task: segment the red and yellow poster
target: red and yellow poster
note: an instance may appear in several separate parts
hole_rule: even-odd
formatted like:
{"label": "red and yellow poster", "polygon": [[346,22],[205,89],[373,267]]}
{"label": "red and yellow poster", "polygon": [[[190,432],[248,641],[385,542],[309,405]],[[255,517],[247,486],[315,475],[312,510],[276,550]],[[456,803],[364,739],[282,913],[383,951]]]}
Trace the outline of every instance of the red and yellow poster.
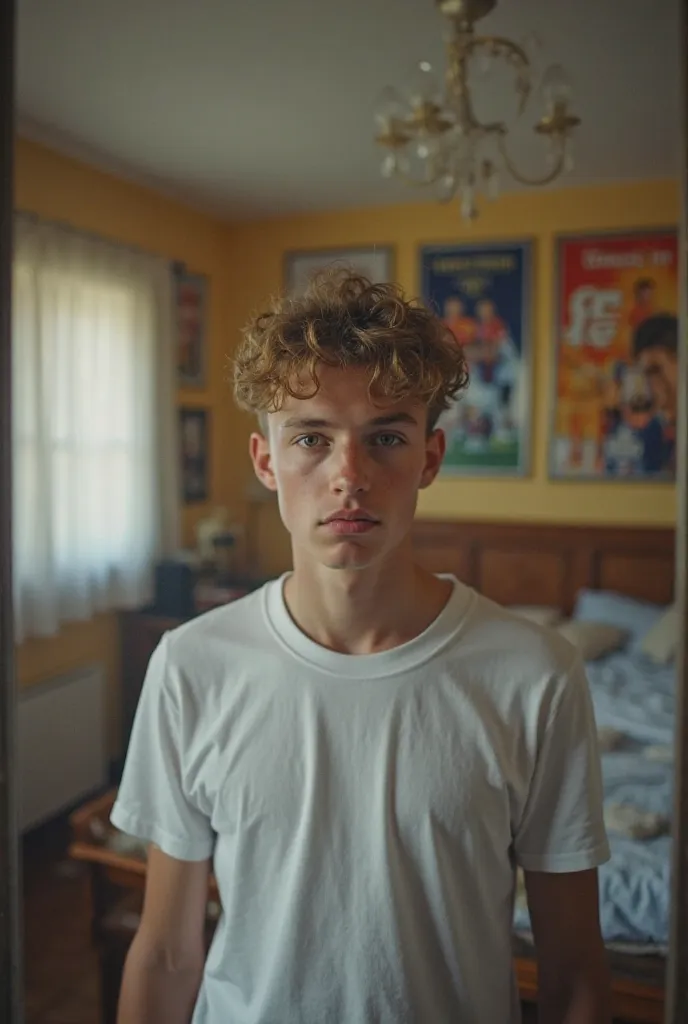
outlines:
{"label": "red and yellow poster", "polygon": [[552,444],[550,456],[552,477],[573,479],[673,479],[675,474],[678,355],[678,243],[675,229],[610,235],[561,238],[558,244],[558,303],[556,323],[556,362]]}

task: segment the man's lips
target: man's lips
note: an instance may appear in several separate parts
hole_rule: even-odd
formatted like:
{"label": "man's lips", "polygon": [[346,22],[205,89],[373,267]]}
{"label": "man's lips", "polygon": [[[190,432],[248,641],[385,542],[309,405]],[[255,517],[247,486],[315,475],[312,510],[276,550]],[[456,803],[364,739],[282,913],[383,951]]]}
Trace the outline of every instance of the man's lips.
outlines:
{"label": "man's lips", "polygon": [[378,525],[379,521],[363,510],[347,511],[334,512],[321,523],[332,532],[341,535],[350,535],[367,533]]}
{"label": "man's lips", "polygon": [[364,510],[340,510],[328,516],[323,522],[326,525],[334,521],[355,522],[364,522],[377,523],[376,518]]}

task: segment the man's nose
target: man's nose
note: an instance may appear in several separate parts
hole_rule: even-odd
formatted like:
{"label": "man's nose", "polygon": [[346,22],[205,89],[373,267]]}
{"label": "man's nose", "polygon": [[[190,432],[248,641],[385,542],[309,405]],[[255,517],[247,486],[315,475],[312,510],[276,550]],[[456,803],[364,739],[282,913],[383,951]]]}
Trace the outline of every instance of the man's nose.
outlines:
{"label": "man's nose", "polygon": [[356,443],[348,443],[338,452],[331,483],[333,493],[344,494],[351,494],[364,492],[368,490],[370,485],[370,476],[369,471],[370,457],[363,445]]}

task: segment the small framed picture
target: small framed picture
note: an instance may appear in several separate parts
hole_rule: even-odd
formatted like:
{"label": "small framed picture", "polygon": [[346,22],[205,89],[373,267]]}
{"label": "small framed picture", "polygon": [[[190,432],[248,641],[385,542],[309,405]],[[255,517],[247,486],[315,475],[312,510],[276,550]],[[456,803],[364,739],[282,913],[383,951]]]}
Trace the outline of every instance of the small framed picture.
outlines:
{"label": "small framed picture", "polygon": [[394,271],[393,250],[391,246],[374,246],[367,247],[318,250],[293,251],[285,253],[284,279],[287,292],[291,295],[302,294],[306,289],[313,275],[321,270],[337,267],[350,269],[363,275],[374,283],[385,283],[393,281]]}
{"label": "small framed picture", "polygon": [[173,264],[173,284],[177,374],[179,388],[203,388],[206,384],[208,340],[208,298],[209,282],[205,275],[192,273],[182,264]]}
{"label": "small framed picture", "polygon": [[200,503],[209,500],[209,413],[207,409],[182,407],[179,411],[180,457],[180,470],[182,497],[184,504]]}

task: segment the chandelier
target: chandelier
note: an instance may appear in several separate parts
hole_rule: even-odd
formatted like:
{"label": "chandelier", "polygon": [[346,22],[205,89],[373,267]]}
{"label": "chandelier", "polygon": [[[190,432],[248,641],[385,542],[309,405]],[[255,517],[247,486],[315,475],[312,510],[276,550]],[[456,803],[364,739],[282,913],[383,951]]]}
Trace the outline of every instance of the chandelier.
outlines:
{"label": "chandelier", "polygon": [[501,121],[482,122],[476,118],[469,79],[472,69],[484,70],[499,62],[513,73],[517,116],[522,115],[535,89],[536,37],[521,45],[501,37],[475,34],[475,24],[495,7],[498,0],[434,0],[448,23],[446,74],[443,88],[438,82],[428,61],[420,61],[404,97],[391,87],[384,90],[376,115],[377,127],[376,142],[387,150],[380,169],[385,178],[399,177],[412,184],[431,187],[439,201],[460,200],[461,214],[467,221],[477,218],[477,194],[493,199],[499,194],[501,173],[505,171],[519,183],[532,186],[546,185],[572,167],[571,136],[581,120],[570,111],[571,86],[561,65],[552,65],[543,72],[539,85],[544,110],[533,130],[546,140],[546,171],[539,177],[530,177],[518,170],[507,148],[508,125]]}

